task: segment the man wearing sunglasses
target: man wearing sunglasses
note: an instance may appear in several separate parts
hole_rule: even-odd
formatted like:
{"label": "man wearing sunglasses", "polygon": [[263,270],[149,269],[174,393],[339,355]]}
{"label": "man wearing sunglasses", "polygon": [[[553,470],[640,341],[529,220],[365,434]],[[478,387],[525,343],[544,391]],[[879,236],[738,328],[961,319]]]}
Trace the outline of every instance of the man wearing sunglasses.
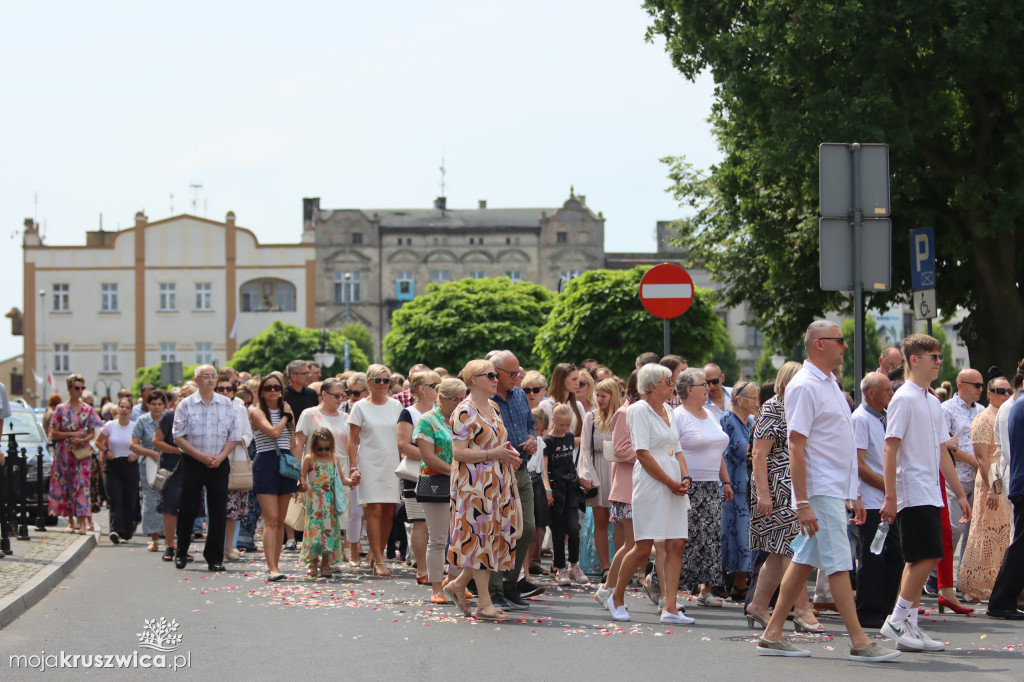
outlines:
{"label": "man wearing sunglasses", "polygon": [[[957,392],[955,396],[941,404],[946,424],[950,434],[958,443],[952,452],[956,465],[956,474],[971,506],[973,509],[975,480],[978,466],[974,451],[970,428],[971,423],[986,407],[978,402],[983,395],[985,383],[979,370],[967,368],[959,372],[957,379]],[[950,519],[952,530],[952,546],[955,554],[959,545],[961,553],[966,544],[969,533],[969,522],[961,524],[959,510],[953,505],[949,505]],[[947,481],[946,489],[947,499],[954,499],[953,489]]]}
{"label": "man wearing sunglasses", "polygon": [[497,391],[491,398],[498,406],[511,443],[522,458],[516,472],[516,479],[522,504],[524,527],[523,536],[517,542],[514,569],[503,573],[495,572],[491,574],[490,587],[492,601],[498,608],[515,610],[530,608],[525,598],[542,593],[544,589],[518,577],[521,571],[535,531],[533,483],[525,465],[537,449],[534,417],[523,389],[519,387],[524,373],[516,356],[510,351],[492,351],[487,357],[497,372]]}
{"label": "man wearing sunglasses", "polygon": [[731,408],[731,391],[725,387],[725,376],[719,366],[713,363],[708,363],[702,369],[705,375],[708,386],[707,401],[705,409],[711,412],[716,422],[720,420],[723,414]]}

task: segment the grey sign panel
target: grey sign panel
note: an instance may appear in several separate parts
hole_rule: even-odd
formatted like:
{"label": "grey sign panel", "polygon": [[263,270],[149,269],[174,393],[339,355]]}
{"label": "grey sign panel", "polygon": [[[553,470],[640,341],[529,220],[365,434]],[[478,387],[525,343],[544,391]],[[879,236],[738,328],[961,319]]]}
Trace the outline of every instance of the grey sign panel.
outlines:
{"label": "grey sign panel", "polygon": [[[852,195],[852,152],[848,143],[824,143],[819,146],[819,212],[822,217],[848,218],[853,207],[854,199]],[[868,143],[861,144],[860,161],[860,204],[864,218],[890,217],[890,207],[888,148],[886,144]]]}
{"label": "grey sign panel", "polygon": [[[820,285],[823,290],[836,291],[853,291],[853,227],[849,219],[823,218],[819,222],[820,270]],[[891,219],[863,220],[861,232],[861,282],[866,293],[888,291],[891,287]]]}
{"label": "grey sign panel", "polygon": [[937,305],[936,290],[934,288],[913,292],[913,306],[915,319],[918,320],[932,319],[937,317]]}

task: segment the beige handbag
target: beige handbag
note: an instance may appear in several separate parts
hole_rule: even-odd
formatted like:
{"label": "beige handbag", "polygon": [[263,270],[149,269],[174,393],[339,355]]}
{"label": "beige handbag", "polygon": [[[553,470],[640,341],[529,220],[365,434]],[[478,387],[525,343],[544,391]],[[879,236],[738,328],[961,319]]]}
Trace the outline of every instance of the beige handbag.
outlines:
{"label": "beige handbag", "polygon": [[72,446],[71,451],[75,459],[79,461],[86,460],[92,456],[93,452],[91,445],[87,444],[76,448]]}
{"label": "beige handbag", "polygon": [[295,530],[300,531],[304,531],[306,522],[305,495],[301,493],[296,493],[289,499],[289,504],[284,523]]}
{"label": "beige handbag", "polygon": [[613,463],[619,461],[614,454],[614,444],[610,437],[602,443],[602,450],[603,456],[605,460]]}
{"label": "beige handbag", "polygon": [[414,482],[418,480],[420,473],[420,461],[411,459],[402,454],[400,463],[395,470],[395,475],[399,478],[403,480]]}
{"label": "beige handbag", "polygon": [[230,471],[228,482],[228,491],[250,491],[253,487],[253,477],[252,462],[248,455],[248,451],[241,447],[243,454],[243,458],[229,460]]}
{"label": "beige handbag", "polygon": [[991,463],[988,474],[990,488],[995,494],[1000,495],[1003,493],[1003,484],[1001,462],[1001,456],[997,455],[993,462]]}

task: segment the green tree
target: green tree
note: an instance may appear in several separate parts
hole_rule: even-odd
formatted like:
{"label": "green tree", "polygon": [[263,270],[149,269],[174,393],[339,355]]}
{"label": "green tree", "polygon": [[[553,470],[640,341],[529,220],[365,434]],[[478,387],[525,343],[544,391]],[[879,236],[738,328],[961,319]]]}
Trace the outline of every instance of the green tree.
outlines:
{"label": "green tree", "polygon": [[[275,320],[270,327],[251,339],[234,354],[228,364],[236,370],[262,375],[272,371],[284,371],[288,362],[297,359],[312,360],[321,342],[321,331],[314,329],[305,329]],[[323,377],[331,376],[344,371],[343,349],[345,337],[341,332],[331,331],[328,335],[328,343],[332,352],[337,356],[333,366],[322,368]],[[357,370],[365,370],[369,363],[367,358],[355,339],[350,339],[350,368]]]}
{"label": "green tree", "polygon": [[372,336],[365,326],[357,322],[349,322],[341,327],[339,331],[341,335],[349,340],[361,349],[363,353],[370,362],[373,362],[374,354]]}
{"label": "green tree", "polygon": [[[170,389],[172,384],[161,384],[161,363],[151,366],[137,369],[136,373],[136,377],[131,387],[132,394],[136,397],[141,396],[141,386],[148,384],[160,389]],[[182,372],[183,382],[194,378],[194,369],[199,363],[182,367]]]}
{"label": "green tree", "polygon": [[426,293],[406,303],[392,315],[392,328],[383,341],[385,361],[391,366],[402,370],[420,362],[435,366],[443,366],[454,374],[470,359],[483,357],[491,349],[509,349],[516,353],[523,367],[533,367],[537,363],[532,350],[537,331],[547,318],[556,294],[538,285],[527,282],[512,283],[508,278],[486,278],[482,279],[466,279],[428,286]]}
{"label": "green tree", "polygon": [[[556,363],[592,356],[598,359],[620,376],[625,377],[634,369],[636,356],[647,351],[661,352],[663,348],[663,321],[646,312],[639,298],[639,282],[649,267],[640,266],[629,270],[593,270],[571,280],[557,300],[547,320],[537,335],[534,351],[540,362],[540,369],[548,375]],[[712,294],[706,290],[696,290],[692,305],[687,312],[670,322],[671,350],[687,358],[691,366],[699,366],[727,348],[728,332],[709,301]]]}
{"label": "green tree", "polygon": [[733,384],[741,378],[742,372],[736,349],[729,336],[726,335],[720,348],[713,353],[707,361],[718,365],[729,383]]}
{"label": "green tree", "polygon": [[[877,358],[881,355],[882,345],[877,334],[877,326],[875,318],[871,315],[866,315],[864,327],[864,372],[870,372],[878,369]],[[855,383],[860,381],[862,377],[856,377],[854,373],[854,354],[852,349],[854,333],[854,321],[851,317],[842,321],[840,328],[841,333],[852,347],[845,352],[842,374],[842,383],[844,390],[853,394]]]}
{"label": "green tree", "polygon": [[1016,48],[1024,37],[1024,7],[1001,0],[957,0],[869,2],[706,2],[702,0],[649,0],[643,4],[652,19],[647,38],[663,36],[673,65],[689,80],[709,71],[715,80],[715,99],[710,118],[724,159],[706,174],[680,158],[667,158],[675,196],[694,213],[680,223],[681,241],[725,287],[725,305],[749,302],[757,312],[757,327],[785,339],[798,335],[815,316],[837,310],[849,313],[849,297],[819,289],[817,221],[819,144],[828,141],[886,142],[890,149],[893,283],[892,292],[869,295],[866,304],[879,309],[909,299],[908,227],[935,227],[938,303],[945,314],[961,307],[969,312],[960,329],[975,366],[1010,366],[1024,354],[1024,300],[1015,284],[1024,280],[1024,262],[1015,246],[1024,217],[1024,143],[1024,99],[1020,96],[1024,67]]}
{"label": "green tree", "polygon": [[[956,391],[957,376],[959,372],[953,361],[953,353],[952,346],[943,327],[939,325],[934,325],[932,334],[940,344],[940,353],[945,357],[941,365],[938,378],[932,387],[937,387],[944,381],[950,381],[953,386],[954,394]],[[987,368],[981,370],[983,378]]]}

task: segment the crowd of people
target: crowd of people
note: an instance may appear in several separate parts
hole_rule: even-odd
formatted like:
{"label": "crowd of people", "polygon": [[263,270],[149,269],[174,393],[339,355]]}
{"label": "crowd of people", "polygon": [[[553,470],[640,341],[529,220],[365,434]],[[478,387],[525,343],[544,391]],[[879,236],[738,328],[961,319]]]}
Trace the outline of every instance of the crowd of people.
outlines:
{"label": "crowd of people", "polygon": [[[494,620],[530,606],[546,575],[558,586],[593,584],[593,596],[618,622],[631,620],[624,593],[634,579],[659,609],[662,624],[694,623],[684,604],[719,609],[727,599],[741,604],[749,627],[762,627],[757,654],[809,656],[782,636],[788,618],[799,632],[822,632],[821,611],[837,611],[849,633],[851,660],[883,662],[905,652],[942,650],[917,624],[922,592],[936,594],[940,609],[966,614],[987,597],[989,616],[1019,620],[1024,565],[1024,401],[1015,401],[1024,382],[1024,360],[1010,381],[993,368],[985,380],[974,368],[961,371],[956,386],[932,391],[942,359],[936,339],[918,333],[883,351],[878,368],[861,378],[862,404],[856,407],[838,379],[847,345],[833,322],[816,321],[803,339],[807,360],[787,363],[764,385],[741,378],[730,387],[716,364],[692,367],[681,356],[643,353],[626,380],[592,359],[555,365],[549,376],[522,368],[513,351],[495,350],[455,372],[417,364],[404,377],[382,364],[322,379],[318,365],[300,359],[262,377],[200,365],[191,381],[169,392],[144,386],[139,404],[124,393],[103,419],[89,402],[81,375],[68,376],[69,400],[52,402],[45,421],[56,450],[49,500],[50,514],[68,518],[67,532],[87,533],[101,486],[110,509],[110,541],[128,542],[140,524],[150,549],[181,569],[191,560],[190,543],[205,536],[203,557],[210,571],[219,571],[261,542],[267,581],[286,580],[281,552],[295,552],[309,578],[332,578],[335,571],[371,570],[378,578],[392,577],[388,562],[398,547],[435,604],[451,604],[469,617]],[[869,638],[863,628],[877,628],[896,645],[892,650]],[[953,579],[954,553],[960,549],[958,580]],[[807,582],[816,571],[813,598]]]}

